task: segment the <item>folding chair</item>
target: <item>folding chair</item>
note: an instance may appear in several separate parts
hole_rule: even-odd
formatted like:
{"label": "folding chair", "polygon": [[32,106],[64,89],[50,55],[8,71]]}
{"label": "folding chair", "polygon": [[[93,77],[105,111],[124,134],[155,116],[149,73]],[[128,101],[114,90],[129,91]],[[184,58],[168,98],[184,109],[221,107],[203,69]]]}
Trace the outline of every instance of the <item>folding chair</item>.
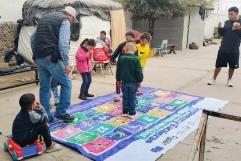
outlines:
{"label": "folding chair", "polygon": [[[106,63],[108,67],[112,75],[113,75],[113,72],[111,66],[110,60],[102,61],[96,61],[92,60],[92,69],[94,69],[94,67],[97,68],[99,67],[104,77],[105,77],[105,73],[103,67]],[[94,70],[93,73],[96,73]]]}
{"label": "folding chair", "polygon": [[104,77],[105,77],[105,73],[103,68],[105,65],[105,63],[113,76],[113,74],[111,66],[110,60],[103,49],[101,48],[95,48],[93,52],[92,59],[92,69],[94,70],[92,70],[95,75],[96,70],[93,69],[100,68],[101,71]]}
{"label": "folding chair", "polygon": [[163,56],[165,53],[167,56],[168,52],[168,48],[167,50],[168,46],[168,40],[163,40],[161,44],[160,48],[154,48],[158,53],[158,55]]}
{"label": "folding chair", "polygon": [[113,75],[113,71],[112,71],[110,59],[108,60],[103,62],[103,64],[107,64],[108,67],[112,75]]}

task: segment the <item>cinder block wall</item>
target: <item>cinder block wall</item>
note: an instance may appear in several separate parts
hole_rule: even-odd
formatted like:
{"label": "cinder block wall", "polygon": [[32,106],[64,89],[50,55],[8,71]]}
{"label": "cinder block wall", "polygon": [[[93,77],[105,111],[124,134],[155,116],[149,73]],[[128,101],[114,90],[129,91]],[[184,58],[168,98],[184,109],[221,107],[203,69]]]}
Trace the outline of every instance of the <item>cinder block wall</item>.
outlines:
{"label": "cinder block wall", "polygon": [[126,25],[126,29],[127,31],[131,31],[133,29],[132,22],[132,16],[130,12],[125,11],[125,17]]}
{"label": "cinder block wall", "polygon": [[4,23],[0,23],[0,62],[1,62],[4,60],[2,59],[4,54],[5,53],[13,48],[13,43],[14,39],[17,26],[17,24],[16,23],[12,23],[2,22]]}
{"label": "cinder block wall", "polygon": [[[154,29],[154,37],[152,41],[152,47],[160,47],[162,40],[168,40],[169,42],[169,44],[174,44],[178,45],[175,47],[179,50],[182,50],[183,32],[184,23],[184,19],[183,17],[173,18],[169,18],[163,17],[156,21]],[[133,19],[133,29],[134,29],[141,32],[146,32],[148,29],[148,21],[143,19]]]}

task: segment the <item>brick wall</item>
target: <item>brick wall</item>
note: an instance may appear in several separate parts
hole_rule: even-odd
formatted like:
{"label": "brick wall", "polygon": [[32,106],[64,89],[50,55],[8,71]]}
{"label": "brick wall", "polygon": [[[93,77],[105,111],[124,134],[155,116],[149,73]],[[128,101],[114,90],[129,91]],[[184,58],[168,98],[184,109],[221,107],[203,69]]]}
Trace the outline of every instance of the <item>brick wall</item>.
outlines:
{"label": "brick wall", "polygon": [[5,23],[0,23],[0,61],[1,63],[3,59],[2,58],[4,54],[5,53],[13,48],[13,43],[16,30],[17,24],[13,23],[9,23],[3,22]]}

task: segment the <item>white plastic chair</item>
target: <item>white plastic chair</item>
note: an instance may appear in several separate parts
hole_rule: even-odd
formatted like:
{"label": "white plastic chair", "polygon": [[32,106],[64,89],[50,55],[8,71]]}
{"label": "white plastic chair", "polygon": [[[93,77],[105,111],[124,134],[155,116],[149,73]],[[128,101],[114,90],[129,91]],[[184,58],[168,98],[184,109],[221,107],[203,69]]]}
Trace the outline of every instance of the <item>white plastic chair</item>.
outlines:
{"label": "white plastic chair", "polygon": [[165,53],[167,56],[168,52],[168,40],[163,40],[161,44],[160,48],[154,48],[158,53],[158,55],[163,56]]}

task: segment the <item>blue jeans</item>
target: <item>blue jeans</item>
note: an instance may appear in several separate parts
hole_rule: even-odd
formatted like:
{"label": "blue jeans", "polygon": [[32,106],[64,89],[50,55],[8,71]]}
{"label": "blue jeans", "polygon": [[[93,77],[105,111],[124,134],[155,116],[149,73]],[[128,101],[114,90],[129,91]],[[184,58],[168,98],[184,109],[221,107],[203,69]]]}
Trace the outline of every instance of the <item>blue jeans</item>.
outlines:
{"label": "blue jeans", "polygon": [[53,79],[52,78],[51,85],[52,94],[54,98],[55,105],[58,105],[60,101],[60,98],[58,88],[58,84],[59,86],[58,82]]}
{"label": "blue jeans", "polygon": [[36,63],[38,68],[40,83],[40,94],[39,92],[40,98],[40,102],[43,106],[50,117],[52,116],[50,110],[51,87],[51,83],[52,79],[56,80],[60,85],[61,86],[60,97],[60,101],[57,107],[56,108],[56,115],[61,116],[65,115],[66,111],[70,104],[71,98],[72,81],[71,80],[68,75],[67,76],[64,72],[65,67],[62,61],[59,61],[56,63],[51,62],[51,57],[47,57],[45,58],[41,58],[36,60]]}
{"label": "blue jeans", "polygon": [[120,88],[122,88],[123,98],[123,112],[124,114],[128,114],[128,112],[131,116],[132,115],[136,114],[136,109],[135,111],[136,105],[136,95],[137,87],[137,83],[122,83],[122,87]]}
{"label": "blue jeans", "polygon": [[80,91],[80,96],[86,96],[88,94],[90,85],[92,81],[91,73],[89,72],[87,73],[81,73],[82,79],[83,80]]}

